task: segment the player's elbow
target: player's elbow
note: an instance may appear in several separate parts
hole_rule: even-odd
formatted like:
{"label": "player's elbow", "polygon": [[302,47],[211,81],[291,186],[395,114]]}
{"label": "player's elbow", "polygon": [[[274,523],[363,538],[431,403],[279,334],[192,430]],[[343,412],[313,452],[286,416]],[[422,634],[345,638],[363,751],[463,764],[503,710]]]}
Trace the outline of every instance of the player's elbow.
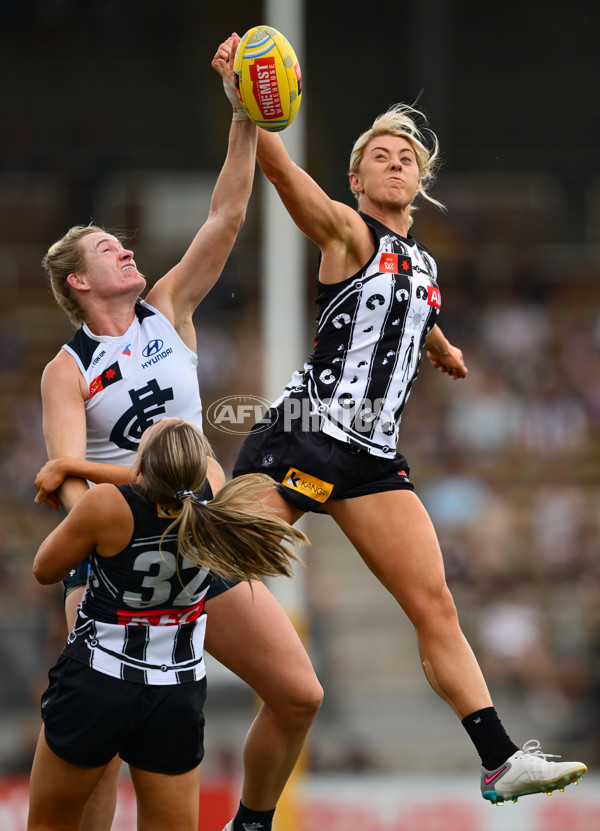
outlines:
{"label": "player's elbow", "polygon": [[33,570],[33,575],[37,582],[43,585],[49,585],[53,583],[57,582],[57,579],[50,575],[45,568],[41,566],[34,563]]}
{"label": "player's elbow", "polygon": [[43,585],[49,585],[58,582],[63,575],[56,575],[56,568],[52,568],[52,564],[44,560],[44,558],[36,557],[34,561],[32,569],[33,575],[37,582]]}
{"label": "player's elbow", "polygon": [[244,224],[247,212],[247,202],[234,211],[233,210],[229,218],[229,223],[232,231],[237,236]]}
{"label": "player's elbow", "polygon": [[225,234],[235,240],[245,221],[247,209],[247,200],[239,204],[231,204],[214,212],[211,220],[216,223],[219,230],[219,235],[222,240]]}

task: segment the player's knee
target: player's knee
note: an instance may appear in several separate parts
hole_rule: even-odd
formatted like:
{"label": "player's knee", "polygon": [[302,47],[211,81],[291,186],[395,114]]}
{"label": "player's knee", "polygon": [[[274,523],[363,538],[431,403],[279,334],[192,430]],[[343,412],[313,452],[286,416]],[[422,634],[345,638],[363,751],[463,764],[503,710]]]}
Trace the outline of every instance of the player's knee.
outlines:
{"label": "player's knee", "polygon": [[453,596],[445,582],[433,591],[423,592],[413,598],[408,613],[411,620],[416,628],[442,626],[446,627],[458,625],[458,615]]}
{"label": "player's knee", "polygon": [[323,689],[315,675],[309,688],[305,693],[303,707],[311,722],[317,714],[322,704],[324,693]]}
{"label": "player's knee", "polygon": [[305,724],[309,726],[316,716],[322,704],[324,692],[322,687],[317,678],[313,677],[293,686],[285,696],[275,695],[272,700],[265,702],[281,721]]}
{"label": "player's knee", "polygon": [[292,709],[296,712],[298,718],[307,722],[312,723],[320,708],[322,703],[324,694],[323,689],[315,675],[313,678],[307,680],[300,690],[298,695],[295,695],[291,704]]}

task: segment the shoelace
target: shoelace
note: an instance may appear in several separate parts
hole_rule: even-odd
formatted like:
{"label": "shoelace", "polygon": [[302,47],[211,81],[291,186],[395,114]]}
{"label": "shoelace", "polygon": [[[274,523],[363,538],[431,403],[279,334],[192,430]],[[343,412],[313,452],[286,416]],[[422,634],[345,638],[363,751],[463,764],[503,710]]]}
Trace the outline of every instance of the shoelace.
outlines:
{"label": "shoelace", "polygon": [[522,752],[525,754],[534,755],[545,759],[552,758],[561,758],[560,755],[543,753],[541,749],[541,745],[538,739],[533,739],[526,741],[522,747]]}

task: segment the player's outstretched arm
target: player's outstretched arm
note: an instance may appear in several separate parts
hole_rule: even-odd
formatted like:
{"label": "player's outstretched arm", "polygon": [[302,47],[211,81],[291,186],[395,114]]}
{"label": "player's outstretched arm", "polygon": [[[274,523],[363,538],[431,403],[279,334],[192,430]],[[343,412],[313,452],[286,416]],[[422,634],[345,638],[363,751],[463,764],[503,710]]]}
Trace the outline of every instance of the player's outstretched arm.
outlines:
{"label": "player's outstretched arm", "polygon": [[[349,236],[347,229],[348,216],[355,213],[347,206],[332,200],[306,172],[292,161],[278,133],[258,129],[257,159],[263,172],[275,187],[286,208],[301,231],[322,249],[326,248],[331,240]],[[239,40],[238,36],[232,36],[220,45],[212,65],[221,76],[225,85],[231,89],[235,88],[233,77],[233,61]]]}
{"label": "player's outstretched arm", "polygon": [[179,331],[182,326],[190,322],[195,308],[212,287],[220,275],[245,219],[248,204],[252,189],[255,168],[257,127],[246,118],[237,118],[235,112],[230,129],[227,155],[217,180],[212,196],[209,215],[182,258],[149,292],[147,300],[165,314]]}
{"label": "player's outstretched arm", "polygon": [[258,136],[257,159],[262,171],[276,189],[285,207],[298,228],[324,252],[331,246],[342,246],[351,248],[360,220],[356,212],[349,206],[331,199],[312,177],[291,159],[279,134],[265,131],[261,129]]}

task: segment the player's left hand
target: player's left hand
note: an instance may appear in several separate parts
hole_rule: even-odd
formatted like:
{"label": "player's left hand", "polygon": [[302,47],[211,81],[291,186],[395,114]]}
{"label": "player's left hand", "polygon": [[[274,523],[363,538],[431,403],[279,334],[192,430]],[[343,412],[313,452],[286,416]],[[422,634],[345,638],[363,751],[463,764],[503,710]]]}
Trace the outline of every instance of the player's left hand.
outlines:
{"label": "player's left hand", "polygon": [[56,510],[60,510],[62,504],[56,492],[64,482],[65,474],[59,459],[47,461],[38,472],[34,481],[34,485],[37,491],[34,501],[37,504],[45,503]]}
{"label": "player's left hand", "polygon": [[235,58],[237,49],[240,42],[240,38],[235,32],[222,43],[221,43],[210,65],[221,75],[225,93],[232,106],[234,121],[248,121],[248,114],[246,108],[239,98],[236,87],[234,68]]}
{"label": "player's left hand", "polygon": [[468,373],[468,369],[465,364],[462,351],[458,348],[448,344],[446,349],[440,353],[427,350],[426,354],[434,367],[443,373],[447,374],[455,380],[464,379]]}
{"label": "player's left hand", "polygon": [[240,37],[235,32],[221,44],[220,44],[210,65],[222,76],[224,82],[230,88],[235,90],[234,74],[233,67],[236,51],[240,41]]}

